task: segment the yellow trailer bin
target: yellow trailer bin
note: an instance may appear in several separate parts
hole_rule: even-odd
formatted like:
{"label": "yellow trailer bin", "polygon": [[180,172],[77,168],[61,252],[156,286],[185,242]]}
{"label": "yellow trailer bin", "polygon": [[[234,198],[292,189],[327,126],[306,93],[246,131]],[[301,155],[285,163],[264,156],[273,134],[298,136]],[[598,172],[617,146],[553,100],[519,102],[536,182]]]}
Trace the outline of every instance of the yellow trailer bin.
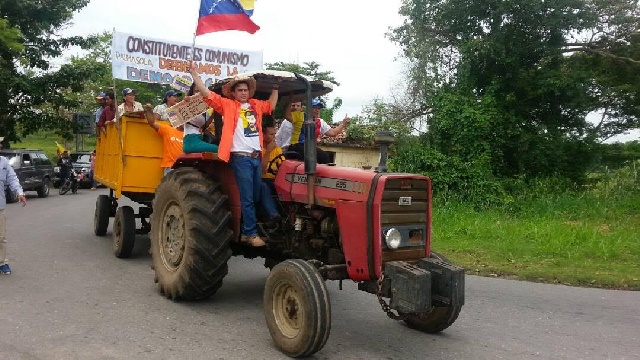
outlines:
{"label": "yellow trailer bin", "polygon": [[[99,236],[104,236],[107,231],[110,217],[114,217],[113,232],[113,244],[115,255],[121,258],[129,257],[133,250],[136,234],[147,234],[150,230],[148,219],[151,213],[151,204],[157,187],[163,176],[163,170],[160,166],[163,152],[162,140],[144,119],[123,116],[118,123],[109,123],[106,127],[106,134],[100,134],[96,148],[96,155],[94,175],[96,181],[106,186],[110,189],[109,195],[99,195],[96,202],[96,207],[94,215],[94,233]],[[137,215],[131,206],[118,206],[118,201],[123,195],[135,202],[140,204]],[[136,229],[136,218],[140,219],[141,224],[140,228]]]}

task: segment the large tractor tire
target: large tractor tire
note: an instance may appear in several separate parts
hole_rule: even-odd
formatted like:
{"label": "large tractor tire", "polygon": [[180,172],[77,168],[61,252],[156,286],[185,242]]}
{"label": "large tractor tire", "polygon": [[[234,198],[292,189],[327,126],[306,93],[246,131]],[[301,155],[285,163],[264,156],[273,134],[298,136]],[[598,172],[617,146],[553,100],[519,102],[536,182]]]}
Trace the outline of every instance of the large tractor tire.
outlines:
{"label": "large tractor tire", "polygon": [[307,262],[299,259],[295,259],[282,262],[274,266],[267,279],[263,297],[263,302],[265,317],[270,334],[278,348],[287,355],[293,357],[305,357],[313,354],[323,348],[329,336],[331,325],[331,309],[329,297],[324,280],[316,268]]}
{"label": "large tractor tire", "polygon": [[136,229],[135,214],[133,208],[129,206],[121,206],[116,211],[113,228],[113,248],[115,256],[119,258],[129,258],[132,254],[135,243]]}
{"label": "large tractor tire", "polygon": [[172,171],[166,175],[156,190],[152,206],[151,225],[151,241],[152,265],[162,294],[174,300],[199,300],[209,298],[222,286],[223,279],[228,272],[228,261],[232,254],[230,247],[233,233],[230,227],[231,214],[228,208],[228,198],[222,194],[220,185],[196,169],[182,168]]}
{"label": "large tractor tire", "polygon": [[[408,316],[405,320],[405,323],[411,328],[428,333],[438,333],[444,330],[453,324],[457,319],[463,305],[456,305],[458,306],[442,307],[435,307],[430,311],[428,313]],[[449,263],[451,262],[440,254],[432,251],[430,257]]]}
{"label": "large tractor tire", "polygon": [[104,236],[106,233],[108,228],[110,215],[111,203],[109,196],[105,195],[98,195],[96,202],[96,206],[94,214],[94,231],[95,235],[100,236]]}

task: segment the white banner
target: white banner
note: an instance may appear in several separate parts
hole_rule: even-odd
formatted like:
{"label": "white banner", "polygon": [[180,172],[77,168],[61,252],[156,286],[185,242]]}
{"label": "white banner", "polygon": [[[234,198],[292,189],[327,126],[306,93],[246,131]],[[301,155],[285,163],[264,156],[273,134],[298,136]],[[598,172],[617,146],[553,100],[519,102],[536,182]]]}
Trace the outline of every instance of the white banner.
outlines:
{"label": "white banner", "polygon": [[191,44],[162,40],[124,33],[114,32],[111,50],[113,78],[151,83],[171,84],[175,77],[179,75],[191,79],[186,68],[189,59],[193,58],[199,68],[200,76],[207,86],[219,80],[244,72],[263,70],[263,55],[261,51],[246,51],[196,45],[192,55],[192,48]]}

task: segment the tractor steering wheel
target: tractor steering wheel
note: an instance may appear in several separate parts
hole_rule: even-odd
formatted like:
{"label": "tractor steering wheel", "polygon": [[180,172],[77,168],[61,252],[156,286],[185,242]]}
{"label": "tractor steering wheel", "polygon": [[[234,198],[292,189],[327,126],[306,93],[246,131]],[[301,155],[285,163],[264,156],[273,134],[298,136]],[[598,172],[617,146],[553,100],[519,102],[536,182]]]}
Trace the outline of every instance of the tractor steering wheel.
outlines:
{"label": "tractor steering wheel", "polygon": [[280,153],[270,161],[266,168],[267,172],[273,175],[277,175],[278,170],[283,161],[287,159],[286,158],[282,153]]}

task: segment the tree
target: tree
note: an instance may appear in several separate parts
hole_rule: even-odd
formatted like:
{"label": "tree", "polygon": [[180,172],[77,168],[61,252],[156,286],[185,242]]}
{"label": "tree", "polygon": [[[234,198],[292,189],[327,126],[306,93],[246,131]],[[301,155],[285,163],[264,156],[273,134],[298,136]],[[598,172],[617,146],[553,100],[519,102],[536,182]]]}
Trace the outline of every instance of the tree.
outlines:
{"label": "tree", "polygon": [[[609,137],[639,126],[638,117],[640,70],[640,51],[638,35],[640,24],[637,0],[601,0],[491,0],[487,1],[433,0],[404,0],[399,13],[405,17],[404,23],[390,32],[389,37],[399,44],[411,64],[409,72],[414,103],[419,115],[429,115],[429,130],[428,143],[446,155],[454,155],[467,162],[479,157],[489,159],[486,163],[494,174],[501,176],[549,176],[560,175],[579,179],[589,166],[595,144]],[[599,110],[603,119],[600,124],[593,124],[586,120],[587,115]]]}
{"label": "tree", "polygon": [[[54,127],[66,118],[58,110],[69,105],[69,100],[65,98],[60,90],[68,88],[74,91],[81,91],[83,81],[95,69],[85,68],[77,72],[69,72],[67,67],[63,66],[55,72],[50,67],[50,60],[61,55],[63,50],[71,46],[85,47],[93,42],[93,37],[62,37],[57,34],[70,20],[73,13],[87,5],[88,0],[53,0],[45,2],[37,1],[3,0],[0,4],[0,12],[3,16],[0,20],[0,132],[5,138],[5,146],[19,138],[16,127],[20,127],[23,136],[44,127]],[[50,105],[38,108],[46,102]]]}

